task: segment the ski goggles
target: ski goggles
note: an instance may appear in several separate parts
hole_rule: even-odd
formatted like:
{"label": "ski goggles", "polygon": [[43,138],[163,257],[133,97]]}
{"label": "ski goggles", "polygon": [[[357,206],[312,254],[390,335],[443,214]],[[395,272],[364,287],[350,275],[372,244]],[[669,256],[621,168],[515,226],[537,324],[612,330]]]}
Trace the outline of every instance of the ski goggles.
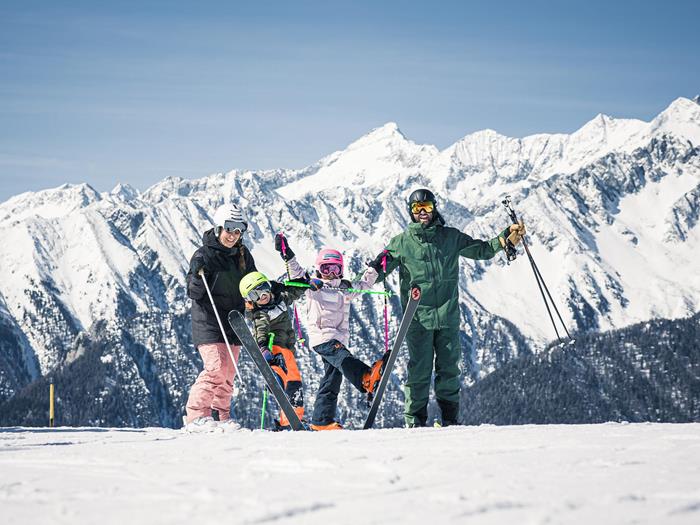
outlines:
{"label": "ski goggles", "polygon": [[340,265],[332,263],[324,264],[320,265],[319,270],[321,274],[325,275],[329,275],[334,274],[338,276],[341,275],[342,269]]}
{"label": "ski goggles", "polygon": [[418,214],[422,211],[425,211],[427,213],[432,213],[434,210],[434,203],[430,201],[420,201],[411,203],[411,212],[414,214]]}
{"label": "ski goggles", "polygon": [[246,231],[247,227],[246,223],[226,220],[223,227],[227,233],[241,234]]}
{"label": "ski goggles", "polygon": [[261,299],[264,294],[271,294],[271,286],[269,282],[264,282],[254,289],[249,292],[246,296],[247,300],[255,302]]}

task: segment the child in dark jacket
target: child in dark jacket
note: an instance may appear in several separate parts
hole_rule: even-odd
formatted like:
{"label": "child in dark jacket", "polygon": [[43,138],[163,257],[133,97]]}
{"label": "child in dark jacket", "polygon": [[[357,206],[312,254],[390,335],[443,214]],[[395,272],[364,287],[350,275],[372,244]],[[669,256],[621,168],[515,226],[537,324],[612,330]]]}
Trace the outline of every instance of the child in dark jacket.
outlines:
{"label": "child in dark jacket", "polygon": [[[302,378],[294,354],[296,337],[288,309],[294,301],[304,294],[305,288],[293,287],[274,281],[269,281],[265,275],[256,271],[246,275],[240,282],[240,292],[246,302],[246,314],[253,324],[253,334],[267,362],[278,377],[293,408],[300,420],[304,417]],[[290,429],[289,421],[284,412],[280,411],[279,423],[280,429]]]}

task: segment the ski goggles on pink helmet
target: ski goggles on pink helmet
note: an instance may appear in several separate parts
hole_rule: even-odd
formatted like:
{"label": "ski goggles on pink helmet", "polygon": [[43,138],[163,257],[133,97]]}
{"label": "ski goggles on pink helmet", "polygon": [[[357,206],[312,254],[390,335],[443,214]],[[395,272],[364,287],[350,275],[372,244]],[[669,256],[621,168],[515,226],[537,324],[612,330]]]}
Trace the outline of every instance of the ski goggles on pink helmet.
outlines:
{"label": "ski goggles on pink helmet", "polygon": [[338,277],[342,277],[344,264],[343,257],[339,251],[334,249],[324,248],[318,252],[315,265],[318,272],[323,275],[335,275]]}
{"label": "ski goggles on pink helmet", "polygon": [[322,264],[319,269],[319,272],[323,275],[334,275],[338,277],[342,276],[342,267],[337,264]]}

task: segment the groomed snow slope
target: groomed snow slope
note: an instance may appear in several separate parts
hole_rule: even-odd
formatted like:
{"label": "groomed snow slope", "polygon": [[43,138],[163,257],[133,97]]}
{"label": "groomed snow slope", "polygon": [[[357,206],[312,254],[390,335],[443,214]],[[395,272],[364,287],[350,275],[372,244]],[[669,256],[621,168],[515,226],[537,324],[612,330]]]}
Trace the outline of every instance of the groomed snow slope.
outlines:
{"label": "groomed snow slope", "polygon": [[167,429],[44,429],[0,428],[0,514],[3,524],[123,524],[322,523],[515,523],[609,523],[700,523],[700,424],[605,424],[576,426],[465,427],[310,433],[277,433],[241,431],[227,434],[190,435]]}

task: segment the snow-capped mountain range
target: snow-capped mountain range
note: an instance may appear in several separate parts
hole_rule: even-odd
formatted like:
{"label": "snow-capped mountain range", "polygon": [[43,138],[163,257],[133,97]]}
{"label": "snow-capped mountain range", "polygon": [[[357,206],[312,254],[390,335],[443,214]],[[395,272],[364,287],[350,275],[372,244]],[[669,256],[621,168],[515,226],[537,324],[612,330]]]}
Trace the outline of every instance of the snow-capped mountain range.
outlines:
{"label": "snow-capped mountain range", "polygon": [[[432,145],[418,145],[405,137],[394,122],[375,129],[347,147],[302,170],[234,171],[193,180],[167,178],[143,192],[122,184],[103,194],[84,183],[18,195],[0,204],[0,266],[0,348],[13,349],[15,360],[0,356],[0,399],[9,397],[27,381],[77,358],[81,333],[119,341],[104,351],[114,353],[125,377],[134,382],[134,396],[152,397],[154,380],[172,403],[181,403],[197,371],[198,358],[188,339],[189,304],[183,287],[189,260],[218,205],[233,200],[243,205],[252,225],[246,239],[261,271],[278,277],[285,268],[271,245],[274,232],[284,231],[302,264],[311,265],[315,251],[325,245],[343,249],[353,276],[408,223],[406,196],[417,187],[429,187],[438,195],[438,206],[448,223],[478,238],[490,238],[510,223],[499,201],[508,194],[528,226],[532,252],[571,332],[618,328],[654,317],[678,318],[700,311],[700,260],[693,254],[700,240],[700,104],[681,97],[650,122],[599,115],[572,134],[539,134],[516,140],[488,130],[470,134],[442,151]],[[508,266],[501,255],[488,262],[463,261],[460,286],[466,383],[479,379],[516,355],[541,347],[555,336],[525,255]],[[366,359],[377,356],[383,344],[381,300],[364,296],[353,311],[353,344]],[[309,352],[300,357],[313,392],[320,363]],[[400,309],[396,298],[391,303],[393,328]],[[163,411],[160,401],[151,400],[145,411]],[[353,394],[344,394],[349,416],[353,414]],[[405,360],[399,360],[397,385],[405,372]],[[400,394],[388,397],[399,412]]]}

